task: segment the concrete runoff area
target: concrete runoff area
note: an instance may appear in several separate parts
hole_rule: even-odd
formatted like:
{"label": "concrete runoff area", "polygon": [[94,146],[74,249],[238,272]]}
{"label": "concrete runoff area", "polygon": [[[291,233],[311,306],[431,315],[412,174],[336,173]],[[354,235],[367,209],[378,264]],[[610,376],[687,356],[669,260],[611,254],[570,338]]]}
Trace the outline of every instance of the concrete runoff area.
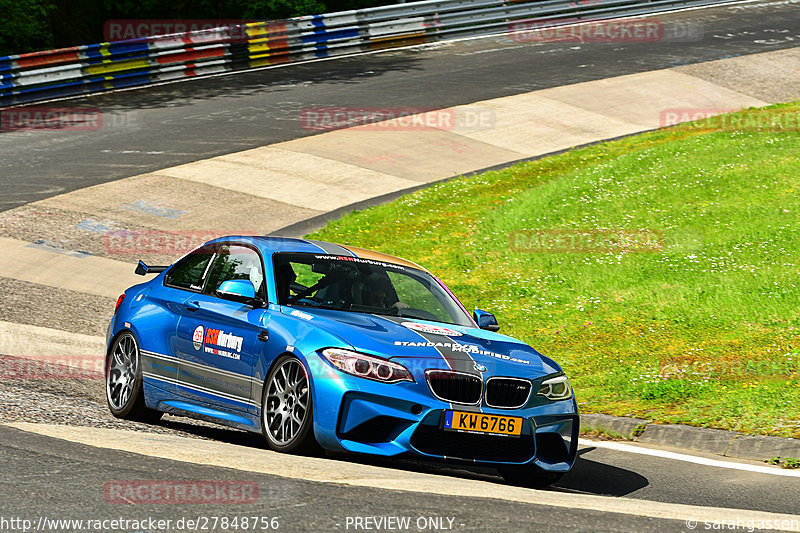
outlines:
{"label": "concrete runoff area", "polygon": [[[161,175],[201,183],[250,195],[321,213],[329,210],[330,205],[344,205],[417,185],[415,181],[371,170],[354,164],[340,163],[331,159],[274,147],[265,147],[171,168],[158,173]],[[278,213],[283,214],[286,210],[274,209]],[[292,187],[286,187],[287,182],[291,183]]]}
{"label": "concrete runoff area", "polygon": [[[0,277],[41,284],[60,289],[66,289],[93,295],[116,298],[128,287],[140,282],[141,278],[134,274],[133,268],[130,264],[103,257],[83,253],[79,251],[67,250],[47,245],[0,237],[0,245],[4,252],[0,259]],[[0,354],[4,347],[0,346]]]}

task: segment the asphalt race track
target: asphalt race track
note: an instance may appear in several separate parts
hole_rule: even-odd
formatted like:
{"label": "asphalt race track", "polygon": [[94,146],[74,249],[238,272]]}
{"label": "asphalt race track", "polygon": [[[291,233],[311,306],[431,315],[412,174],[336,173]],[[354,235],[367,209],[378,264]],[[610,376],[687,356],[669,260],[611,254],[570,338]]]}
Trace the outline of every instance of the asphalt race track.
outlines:
{"label": "asphalt race track", "polygon": [[422,48],[311,63],[71,100],[68,105],[96,107],[117,118],[107,120],[103,132],[0,132],[0,211],[72,190],[201,159],[315,134],[301,127],[300,110],[310,107],[389,107],[440,108],[592,80],[798,46],[800,35],[799,3],[793,0],[755,3],[663,15],[659,19],[704,30],[701,41],[636,43],[520,43],[504,37],[470,40]]}
{"label": "asphalt race track", "polygon": [[[491,483],[487,498],[445,496],[418,492],[404,492],[320,482],[186,463],[112,450],[91,447],[2,427],[0,431],[0,454],[8,476],[0,486],[5,516],[89,519],[150,516],[174,520],[182,516],[278,516],[282,530],[346,530],[347,517],[370,516],[453,516],[455,531],[526,531],[561,527],[577,531],[686,531],[694,506],[763,511],[763,519],[795,513],[800,491],[800,477],[787,478],[679,463],[632,454],[611,453],[594,446],[583,446],[575,469],[550,491],[551,495],[610,495],[607,511],[504,501],[502,494],[509,489],[492,471],[400,461],[367,461],[362,464],[391,468],[399,474],[409,471],[432,474],[443,481],[478,480]],[[235,480],[258,484],[258,501],[234,506],[225,503],[123,506],[104,500],[104,484],[118,480]],[[682,520],[666,519],[615,512],[615,503],[620,497],[690,506]],[[205,434],[229,446],[231,454],[239,452],[239,445],[266,454],[259,437],[221,428]],[[329,458],[329,469],[347,469],[353,459]],[[183,429],[187,435],[200,432],[197,427],[179,422],[167,422],[171,427]],[[731,513],[711,510],[710,520],[722,520]]]}
{"label": "asphalt race track", "polygon": [[[0,531],[21,529],[2,520],[79,519],[164,519],[251,516],[278,518],[280,531],[404,530],[362,521],[367,517],[410,517],[415,530],[494,531],[626,531],[755,530],[748,520],[793,517],[798,520],[772,529],[800,531],[800,475],[754,462],[724,460],[724,466],[702,463],[717,456],[661,457],[640,453],[644,445],[630,444],[618,449],[601,442],[584,441],[574,470],[552,488],[541,492],[507,486],[492,470],[398,461],[329,457],[324,459],[285,457],[286,470],[238,468],[236,458],[271,454],[259,436],[171,416],[152,426],[117,421],[108,414],[100,379],[69,383],[41,380],[6,383],[0,408],[0,458],[4,474],[0,479]],[[272,69],[71,100],[67,105],[99,107],[119,124],[101,132],[0,132],[0,211],[78,189],[197,160],[316,134],[302,127],[300,112],[307,107],[395,107],[440,108],[610,77],[795,47],[800,39],[800,0],[749,3],[663,15],[660,20],[703,26],[701,41],[648,43],[520,43],[501,36]],[[120,505],[104,498],[104,486],[113,480],[236,480],[256,484],[259,496],[254,503],[160,504]],[[60,424],[76,429],[76,438],[63,439],[4,425],[17,422]],[[81,443],[81,426],[125,430],[119,440],[99,447]],[[442,488],[441,492],[425,492],[413,483],[391,490],[381,481],[387,472]],[[173,455],[158,454],[158,439],[176,443]],[[212,445],[224,445],[224,455],[198,459]],[[331,474],[329,480],[308,473],[313,466]],[[92,324],[83,332],[101,335],[105,325]],[[80,305],[106,305],[105,298],[88,298]],[[192,530],[142,526],[123,530]],[[729,517],[742,517],[736,528],[724,527]],[[5,290],[25,290],[25,284],[5,284]],[[80,530],[76,524],[46,530]],[[181,461],[180,446],[185,446],[185,461]]]}
{"label": "asphalt race track", "polygon": [[[145,514],[161,519],[177,519],[183,516],[266,516],[279,518],[282,530],[346,530],[346,517],[382,515],[420,517],[454,516],[453,531],[521,531],[565,529],[577,531],[620,530],[652,531],[679,530],[682,524],[672,520],[643,520],[623,515],[573,511],[567,517],[561,509],[544,506],[527,506],[523,509],[516,503],[488,499],[433,496],[421,493],[397,493],[393,491],[355,488],[271,476],[246,474],[242,472],[149,458],[127,453],[93,449],[68,442],[38,437],[31,439],[26,433],[0,428],[2,443],[0,457],[9,468],[7,476],[16,480],[17,491],[3,491],[2,498],[6,509],[25,509],[24,516],[35,521],[41,516],[70,518],[91,517],[117,517],[134,518]],[[226,504],[204,505],[200,511],[193,505],[150,506],[144,513],[140,506],[123,506],[105,503],[102,498],[104,479],[138,479],[153,475],[154,470],[160,479],[214,479],[255,481],[259,487],[259,502],[234,507]],[[34,464],[36,469],[58,473],[58,484],[43,490],[30,469]],[[71,494],[91,503],[77,511],[64,494]]]}
{"label": "asphalt race track", "polygon": [[[548,506],[522,505],[497,499],[462,498],[342,486],[184,463],[89,447],[33,435],[4,427],[0,431],[0,457],[7,466],[7,477],[14,480],[14,489],[3,482],[2,498],[6,509],[23,510],[32,519],[42,516],[71,518],[92,517],[129,517],[146,514],[165,519],[202,514],[212,516],[259,515],[278,516],[281,521],[281,530],[344,530],[347,516],[455,516],[454,531],[526,531],[561,528],[577,531],[685,531],[685,522],[637,517],[612,512],[568,511]],[[716,485],[713,503],[742,504],[745,508],[758,510],[793,509],[800,496],[800,480],[795,479],[775,495],[773,480],[766,476],[733,476],[720,469],[699,468],[694,472],[668,472],[673,465],[633,458],[615,468],[603,463],[610,458],[589,448],[583,452],[574,471],[554,490],[573,493],[639,497],[657,501],[693,504],[712,503],[698,500],[697,490]],[[123,506],[106,503],[101,496],[106,480],[131,479],[151,479],[171,480],[221,479],[255,481],[259,487],[258,503],[234,507],[221,504],[203,506],[202,510],[190,505],[147,506],[144,514],[139,506]],[[446,476],[492,479],[489,474],[403,463],[394,467],[434,471]],[[256,440],[237,432],[224,431],[215,437],[231,443],[258,447]],[[46,486],[41,479],[45,471],[57,482]],[[67,494],[80,498],[85,503],[78,510]],[[676,486],[671,493],[667,486]]]}

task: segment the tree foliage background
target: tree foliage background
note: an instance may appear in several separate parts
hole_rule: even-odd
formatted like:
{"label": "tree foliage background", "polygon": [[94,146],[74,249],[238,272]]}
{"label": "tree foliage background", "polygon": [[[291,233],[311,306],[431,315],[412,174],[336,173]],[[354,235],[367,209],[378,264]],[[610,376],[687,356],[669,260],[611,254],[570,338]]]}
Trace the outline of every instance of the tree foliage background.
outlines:
{"label": "tree foliage background", "polygon": [[116,19],[220,19],[271,20],[303,15],[315,14],[398,3],[398,0],[0,0],[0,56],[100,42],[104,41],[103,31],[104,21]]}

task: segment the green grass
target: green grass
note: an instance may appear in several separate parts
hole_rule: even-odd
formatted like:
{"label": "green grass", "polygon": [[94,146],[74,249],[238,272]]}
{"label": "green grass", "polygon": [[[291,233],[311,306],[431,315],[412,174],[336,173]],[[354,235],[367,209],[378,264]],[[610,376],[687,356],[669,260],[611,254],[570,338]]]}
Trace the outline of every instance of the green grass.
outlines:
{"label": "green grass", "polygon": [[796,458],[788,457],[783,459],[778,456],[765,460],[766,463],[771,465],[780,466],[785,469],[796,469],[800,468],[800,459]]}
{"label": "green grass", "polygon": [[[502,170],[439,184],[389,203],[345,216],[312,235],[316,238],[374,249],[414,260],[435,272],[465,304],[496,312],[504,333],[518,337],[560,362],[572,379],[582,411],[643,417],[660,421],[800,438],[800,151],[800,133],[714,131],[701,121],[577,150]],[[599,249],[515,251],[516,232],[557,229],[593,232],[609,230],[643,231],[658,241],[650,250]],[[770,107],[775,114],[798,115],[800,103]]]}

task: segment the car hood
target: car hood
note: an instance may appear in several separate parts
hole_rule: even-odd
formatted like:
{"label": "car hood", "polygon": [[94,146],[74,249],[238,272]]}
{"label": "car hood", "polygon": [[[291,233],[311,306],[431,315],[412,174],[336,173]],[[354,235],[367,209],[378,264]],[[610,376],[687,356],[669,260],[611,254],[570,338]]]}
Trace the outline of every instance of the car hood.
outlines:
{"label": "car hood", "polygon": [[407,366],[431,368],[449,368],[473,373],[486,371],[490,375],[522,375],[533,378],[556,373],[562,371],[558,365],[523,342],[504,335],[472,327],[459,326],[409,318],[309,308],[282,307],[282,313],[321,328],[350,344],[356,351],[385,357]]}

